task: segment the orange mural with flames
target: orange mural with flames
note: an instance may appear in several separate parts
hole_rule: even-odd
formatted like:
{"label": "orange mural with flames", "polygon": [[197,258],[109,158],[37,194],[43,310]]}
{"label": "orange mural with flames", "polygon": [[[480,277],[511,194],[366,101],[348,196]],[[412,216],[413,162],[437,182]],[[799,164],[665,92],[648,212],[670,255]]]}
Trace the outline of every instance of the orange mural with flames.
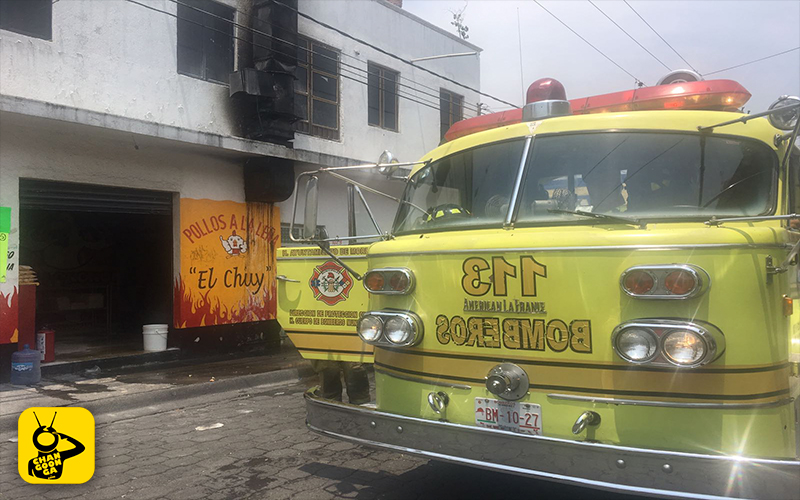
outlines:
{"label": "orange mural with flames", "polygon": [[180,202],[180,274],[174,283],[174,327],[184,328],[260,321],[274,319],[276,314],[275,269],[275,250],[280,244],[280,215],[278,207],[265,203],[242,203],[182,198]]}

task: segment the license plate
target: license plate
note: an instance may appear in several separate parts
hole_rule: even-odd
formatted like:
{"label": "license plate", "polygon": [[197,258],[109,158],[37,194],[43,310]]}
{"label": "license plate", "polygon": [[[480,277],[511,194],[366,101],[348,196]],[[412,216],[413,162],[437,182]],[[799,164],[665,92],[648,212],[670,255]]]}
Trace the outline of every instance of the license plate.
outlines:
{"label": "license plate", "polygon": [[483,398],[475,398],[475,421],[477,426],[534,435],[542,435],[541,405],[536,404],[498,400]]}

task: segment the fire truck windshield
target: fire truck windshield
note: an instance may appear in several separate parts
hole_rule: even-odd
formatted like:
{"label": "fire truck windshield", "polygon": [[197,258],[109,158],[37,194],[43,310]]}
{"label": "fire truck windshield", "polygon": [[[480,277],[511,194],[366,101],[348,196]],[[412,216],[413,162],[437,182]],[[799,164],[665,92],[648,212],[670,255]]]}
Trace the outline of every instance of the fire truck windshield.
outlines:
{"label": "fire truck windshield", "polygon": [[[712,137],[694,133],[606,132],[565,134],[535,137],[527,160],[519,200],[516,225],[609,223],[613,218],[577,217],[569,211],[626,216],[632,219],[679,219],[687,217],[707,219],[712,216],[751,216],[767,214],[773,209],[777,176],[777,157],[767,146],[751,140],[727,137]],[[436,161],[417,172],[410,180],[398,213],[394,233],[502,226],[507,214],[523,150],[524,139],[485,145],[459,152]],[[427,208],[424,213],[408,204]]]}

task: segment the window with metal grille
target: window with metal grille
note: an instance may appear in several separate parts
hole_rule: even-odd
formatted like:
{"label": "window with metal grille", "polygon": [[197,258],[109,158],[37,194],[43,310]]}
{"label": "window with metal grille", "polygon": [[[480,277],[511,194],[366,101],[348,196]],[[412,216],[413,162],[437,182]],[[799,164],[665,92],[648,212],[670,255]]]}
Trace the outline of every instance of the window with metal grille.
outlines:
{"label": "window with metal grille", "polygon": [[444,89],[440,89],[440,116],[441,120],[440,133],[440,139],[444,139],[445,134],[450,127],[455,123],[463,119],[463,96],[451,92]]}
{"label": "window with metal grille", "polygon": [[47,40],[52,40],[52,0],[0,0],[0,29]]}
{"label": "window with metal grille", "polygon": [[368,66],[368,124],[394,131],[398,131],[398,101],[397,88],[399,73],[370,62]]}
{"label": "window with metal grille", "polygon": [[209,0],[181,0],[177,6],[177,71],[181,74],[209,81],[226,84],[234,67],[234,33],[232,21],[234,21],[235,9]]}
{"label": "window with metal grille", "polygon": [[296,130],[302,133],[309,134],[326,139],[339,140],[339,51],[318,42],[303,38],[298,36],[298,62],[295,85],[295,113],[300,119],[296,124]]}

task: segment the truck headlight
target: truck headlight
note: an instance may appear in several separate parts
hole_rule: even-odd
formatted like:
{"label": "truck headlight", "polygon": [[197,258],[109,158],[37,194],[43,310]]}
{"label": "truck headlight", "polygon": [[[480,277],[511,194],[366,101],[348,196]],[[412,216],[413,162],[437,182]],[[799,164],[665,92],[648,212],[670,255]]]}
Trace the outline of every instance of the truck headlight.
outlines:
{"label": "truck headlight", "polygon": [[652,330],[634,327],[623,330],[615,338],[616,349],[620,356],[633,363],[643,363],[651,360],[658,354],[658,339]]}
{"label": "truck headlight", "polygon": [[612,333],[612,347],[619,357],[630,363],[676,368],[696,368],[707,364],[718,358],[725,351],[725,338],[721,331],[712,324],[695,319],[689,320],[652,318],[627,321],[617,326]]}
{"label": "truck headlight", "polygon": [[394,316],[387,320],[385,324],[384,332],[387,339],[394,344],[402,345],[407,344],[409,340],[413,339],[414,334],[412,324],[405,317],[399,316]]}
{"label": "truck headlight", "polygon": [[706,342],[696,333],[686,330],[679,330],[668,333],[663,340],[663,348],[664,354],[668,360],[680,366],[689,366],[694,365],[702,361],[706,354],[707,350]]}
{"label": "truck headlight", "polygon": [[407,347],[415,345],[421,342],[423,335],[423,324],[419,317],[412,312],[378,311],[370,311],[363,314],[359,320],[357,328],[360,338],[365,342],[372,345],[398,347]]}
{"label": "truck headlight", "polygon": [[358,323],[358,334],[364,342],[373,343],[379,340],[383,332],[383,321],[380,317],[373,315],[368,315],[368,314],[361,317]]}

